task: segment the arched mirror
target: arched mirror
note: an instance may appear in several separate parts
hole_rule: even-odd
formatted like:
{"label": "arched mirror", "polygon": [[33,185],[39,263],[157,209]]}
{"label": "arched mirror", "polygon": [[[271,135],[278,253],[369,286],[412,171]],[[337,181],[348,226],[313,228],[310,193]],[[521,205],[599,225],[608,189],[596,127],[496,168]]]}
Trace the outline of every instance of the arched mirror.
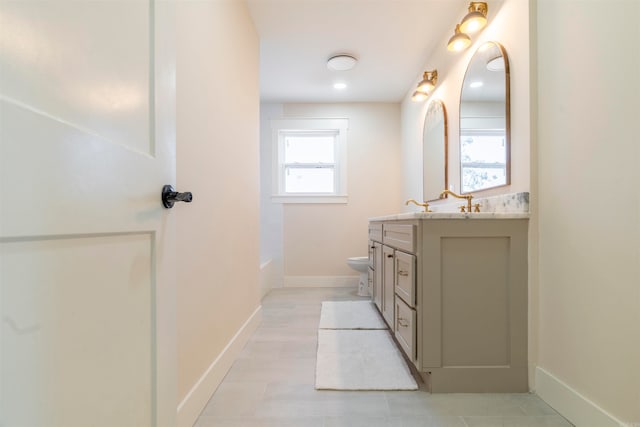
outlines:
{"label": "arched mirror", "polygon": [[448,150],[446,109],[442,101],[434,99],[429,102],[425,116],[423,135],[423,200],[428,201],[437,200],[441,191],[448,188],[447,157]]}
{"label": "arched mirror", "polygon": [[498,42],[488,42],[477,49],[468,66],[463,83],[460,104],[460,151],[461,193],[468,193],[510,184],[510,116],[509,61],[505,50]]}

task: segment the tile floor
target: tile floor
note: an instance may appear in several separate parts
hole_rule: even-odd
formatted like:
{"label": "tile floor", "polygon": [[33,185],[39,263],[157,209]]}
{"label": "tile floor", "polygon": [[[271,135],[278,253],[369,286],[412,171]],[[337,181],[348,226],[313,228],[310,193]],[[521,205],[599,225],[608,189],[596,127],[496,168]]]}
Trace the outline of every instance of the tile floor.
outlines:
{"label": "tile floor", "polygon": [[430,394],[424,391],[393,392],[315,391],[314,382],[317,330],[322,300],[352,300],[361,299],[352,288],[323,288],[305,289],[287,288],[273,290],[263,300],[263,321],[232,367],[200,416],[195,427],[376,427],[380,426],[407,427],[568,427],[572,425],[534,394]]}

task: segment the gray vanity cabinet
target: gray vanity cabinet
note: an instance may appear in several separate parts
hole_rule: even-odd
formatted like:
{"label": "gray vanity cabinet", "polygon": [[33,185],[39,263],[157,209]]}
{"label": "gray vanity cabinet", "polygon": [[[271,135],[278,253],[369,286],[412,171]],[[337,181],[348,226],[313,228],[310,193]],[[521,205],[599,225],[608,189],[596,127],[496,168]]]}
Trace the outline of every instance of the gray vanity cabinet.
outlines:
{"label": "gray vanity cabinet", "polygon": [[[432,392],[528,392],[527,351],[527,247],[528,219],[520,218],[496,219],[476,219],[464,218],[377,221],[370,223],[382,228],[381,246],[384,258],[383,269],[381,312],[395,333],[396,341],[421,374]],[[393,314],[384,303],[392,300]]]}

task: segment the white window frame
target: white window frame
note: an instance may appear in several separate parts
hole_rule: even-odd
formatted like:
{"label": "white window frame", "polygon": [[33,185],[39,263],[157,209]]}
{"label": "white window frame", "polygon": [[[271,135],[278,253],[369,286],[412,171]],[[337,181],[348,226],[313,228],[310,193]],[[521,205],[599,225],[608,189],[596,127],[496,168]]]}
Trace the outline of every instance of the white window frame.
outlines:
{"label": "white window frame", "polygon": [[[272,185],[273,193],[271,198],[273,202],[280,203],[347,203],[348,199],[347,190],[347,141],[348,119],[276,119],[271,121],[272,135]],[[334,193],[285,193],[285,169],[287,165],[284,161],[284,140],[286,136],[297,133],[301,135],[310,134],[315,132],[322,134],[331,133],[335,135],[334,162]]]}

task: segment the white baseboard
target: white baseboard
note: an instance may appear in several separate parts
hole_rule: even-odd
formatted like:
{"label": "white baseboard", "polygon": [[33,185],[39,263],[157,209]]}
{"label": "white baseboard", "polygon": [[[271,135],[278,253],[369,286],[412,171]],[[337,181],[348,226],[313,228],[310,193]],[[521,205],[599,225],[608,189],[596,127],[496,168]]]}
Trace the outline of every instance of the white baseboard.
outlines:
{"label": "white baseboard", "polygon": [[535,391],[537,395],[573,424],[577,427],[612,427],[629,426],[633,424],[625,424],[611,415],[567,384],[562,381],[541,367],[536,367]]}
{"label": "white baseboard", "polygon": [[306,288],[323,287],[358,287],[359,276],[284,276],[284,287],[302,287]]}
{"label": "white baseboard", "polygon": [[262,299],[269,291],[273,286],[273,279],[274,273],[273,262],[271,259],[264,262],[260,264],[260,299]]}
{"label": "white baseboard", "polygon": [[282,261],[279,259],[270,259],[260,264],[260,300],[272,289],[283,287],[283,280]]}
{"label": "white baseboard", "polygon": [[180,427],[192,427],[211,397],[242,350],[247,341],[260,324],[262,316],[262,306],[259,306],[241,327],[216,359],[211,364],[177,407],[177,425]]}

